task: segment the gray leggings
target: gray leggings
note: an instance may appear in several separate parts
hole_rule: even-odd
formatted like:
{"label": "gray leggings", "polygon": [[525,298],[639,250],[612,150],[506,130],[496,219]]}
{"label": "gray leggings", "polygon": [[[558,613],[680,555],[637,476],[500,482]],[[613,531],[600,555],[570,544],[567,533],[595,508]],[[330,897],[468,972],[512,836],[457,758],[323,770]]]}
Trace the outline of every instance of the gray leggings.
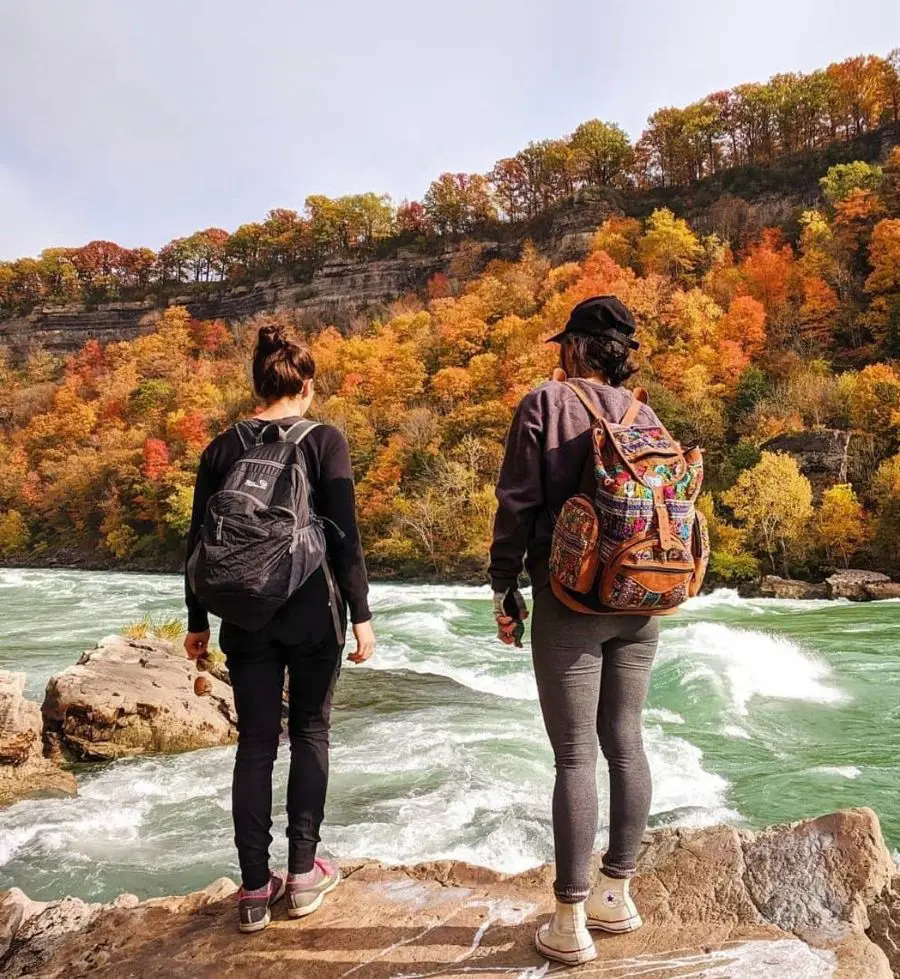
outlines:
{"label": "gray leggings", "polygon": [[555,893],[560,902],[575,903],[585,899],[590,891],[589,865],[598,826],[596,770],[599,745],[609,766],[610,795],[609,846],[603,860],[604,873],[623,879],[634,874],[638,848],[646,828],[652,793],[651,776],[642,741],[642,715],[658,640],[658,619],[640,616],[591,616],[573,612],[557,601],[548,587],[535,597],[531,640],[534,666],[543,717],[555,756],[556,774],[552,811],[556,864]]}

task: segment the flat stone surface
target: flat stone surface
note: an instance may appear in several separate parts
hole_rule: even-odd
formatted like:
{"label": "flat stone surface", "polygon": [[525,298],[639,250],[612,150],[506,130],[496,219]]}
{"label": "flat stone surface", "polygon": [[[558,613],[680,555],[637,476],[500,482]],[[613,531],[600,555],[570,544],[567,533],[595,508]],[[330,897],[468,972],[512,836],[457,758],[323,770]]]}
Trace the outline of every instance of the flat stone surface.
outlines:
{"label": "flat stone surface", "polygon": [[826,579],[828,590],[828,597],[834,599],[844,598],[856,601],[868,601],[872,597],[868,589],[873,586],[891,584],[891,580],[888,575],[878,572],[865,570],[850,569],[837,572]]}
{"label": "flat stone surface", "polygon": [[[246,979],[340,979],[416,979],[471,976],[533,979],[569,971],[541,960],[531,945],[535,925],[552,910],[552,867],[542,867],[513,878],[461,863],[443,862],[400,869],[369,863],[345,865],[346,878],[317,914],[300,921],[289,920],[279,905],[270,928],[252,937],[238,934],[232,882],[223,880],[196,894],[135,904],[132,896],[103,907],[70,900],[22,911],[24,896],[0,895],[0,935],[10,935],[5,956],[0,945],[0,972],[5,977],[124,979]],[[854,810],[756,833],[723,827],[701,830],[663,830],[650,835],[643,850],[634,890],[647,924],[639,931],[625,936],[596,936],[598,959],[570,972],[578,976],[720,979],[891,979],[886,953],[867,936],[869,907],[878,917],[879,945],[897,940],[894,911],[886,910],[893,868],[874,815],[868,810]]]}

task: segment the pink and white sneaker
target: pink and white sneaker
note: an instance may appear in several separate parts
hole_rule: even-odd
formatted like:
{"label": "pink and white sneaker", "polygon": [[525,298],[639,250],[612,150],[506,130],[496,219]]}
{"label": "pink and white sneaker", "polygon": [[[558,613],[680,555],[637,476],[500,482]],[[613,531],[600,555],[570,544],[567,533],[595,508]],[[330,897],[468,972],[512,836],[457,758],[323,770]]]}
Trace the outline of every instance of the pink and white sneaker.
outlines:
{"label": "pink and white sneaker", "polygon": [[267,887],[258,891],[247,892],[242,887],[237,894],[239,923],[239,931],[243,933],[254,933],[265,929],[271,921],[271,906],[282,898],[285,892],[285,879],[277,874],[271,874]]}
{"label": "pink and white sneaker", "polygon": [[317,858],[311,871],[300,875],[289,874],[286,885],[287,905],[287,915],[292,918],[300,918],[310,915],[320,908],[326,895],[336,888],[341,880],[341,871],[329,861]]}

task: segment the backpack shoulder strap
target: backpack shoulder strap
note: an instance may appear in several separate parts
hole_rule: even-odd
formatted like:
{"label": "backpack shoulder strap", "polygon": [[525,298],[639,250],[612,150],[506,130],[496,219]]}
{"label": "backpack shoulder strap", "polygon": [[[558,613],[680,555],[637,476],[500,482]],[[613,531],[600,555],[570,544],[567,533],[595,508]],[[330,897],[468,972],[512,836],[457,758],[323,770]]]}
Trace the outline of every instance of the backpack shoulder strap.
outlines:
{"label": "backpack shoulder strap", "polygon": [[291,442],[299,446],[309,433],[316,428],[320,427],[320,423],[304,419],[293,425],[283,433],[283,440],[287,442]]}
{"label": "backpack shoulder strap", "polygon": [[239,439],[243,450],[245,453],[251,446],[256,444],[256,438],[253,434],[249,422],[241,420],[235,423],[233,428]]}
{"label": "backpack shoulder strap", "polygon": [[642,406],[648,404],[648,394],[645,388],[636,388],[632,393],[632,400],[628,407],[619,424],[626,427],[632,425],[636,420]]}
{"label": "backpack shoulder strap", "polygon": [[590,400],[584,391],[577,385],[570,381],[565,381],[564,384],[568,388],[575,394],[585,407],[591,416],[593,421],[601,421],[602,417],[600,413]]}

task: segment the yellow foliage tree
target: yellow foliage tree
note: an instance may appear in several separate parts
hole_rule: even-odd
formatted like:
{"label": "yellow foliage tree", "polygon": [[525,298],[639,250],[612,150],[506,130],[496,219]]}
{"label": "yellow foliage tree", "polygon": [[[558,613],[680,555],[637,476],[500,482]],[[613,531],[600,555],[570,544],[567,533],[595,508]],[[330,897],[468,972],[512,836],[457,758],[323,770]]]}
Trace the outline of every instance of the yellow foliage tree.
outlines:
{"label": "yellow foliage tree", "polygon": [[697,237],[684,220],[677,218],[668,208],[656,209],[647,221],[646,230],[638,246],[640,260],[645,270],[666,275],[672,278],[677,278],[693,271],[703,254],[703,249]]}
{"label": "yellow foliage tree", "polygon": [[867,366],[857,374],[851,397],[851,420],[854,426],[883,437],[887,434],[900,429],[900,376],[894,368],[887,364],[881,363]]}
{"label": "yellow foliage tree", "polygon": [[846,568],[850,566],[850,560],[872,537],[867,515],[850,484],[840,484],[829,488],[824,493],[815,520],[815,534],[817,541],[832,561],[838,560]]}
{"label": "yellow foliage tree", "polygon": [[0,514],[0,555],[7,557],[26,551],[30,537],[25,518],[16,510],[12,509]]}
{"label": "yellow foliage tree", "polygon": [[604,221],[592,239],[591,251],[604,251],[617,263],[622,266],[632,265],[636,261],[638,246],[642,230],[640,221],[635,218],[613,217]]}
{"label": "yellow foliage tree", "polygon": [[876,503],[878,522],[878,543],[894,563],[900,561],[900,453],[881,463],[872,481],[872,496]]}
{"label": "yellow foliage tree", "polygon": [[722,495],[722,500],[743,524],[751,540],[763,549],[768,556],[772,569],[776,570],[776,555],[780,552],[783,569],[788,574],[789,559],[802,550],[806,532],[813,513],[811,484],[800,471],[795,460],[785,453],[763,452],[758,463],[741,474],[734,486]]}

